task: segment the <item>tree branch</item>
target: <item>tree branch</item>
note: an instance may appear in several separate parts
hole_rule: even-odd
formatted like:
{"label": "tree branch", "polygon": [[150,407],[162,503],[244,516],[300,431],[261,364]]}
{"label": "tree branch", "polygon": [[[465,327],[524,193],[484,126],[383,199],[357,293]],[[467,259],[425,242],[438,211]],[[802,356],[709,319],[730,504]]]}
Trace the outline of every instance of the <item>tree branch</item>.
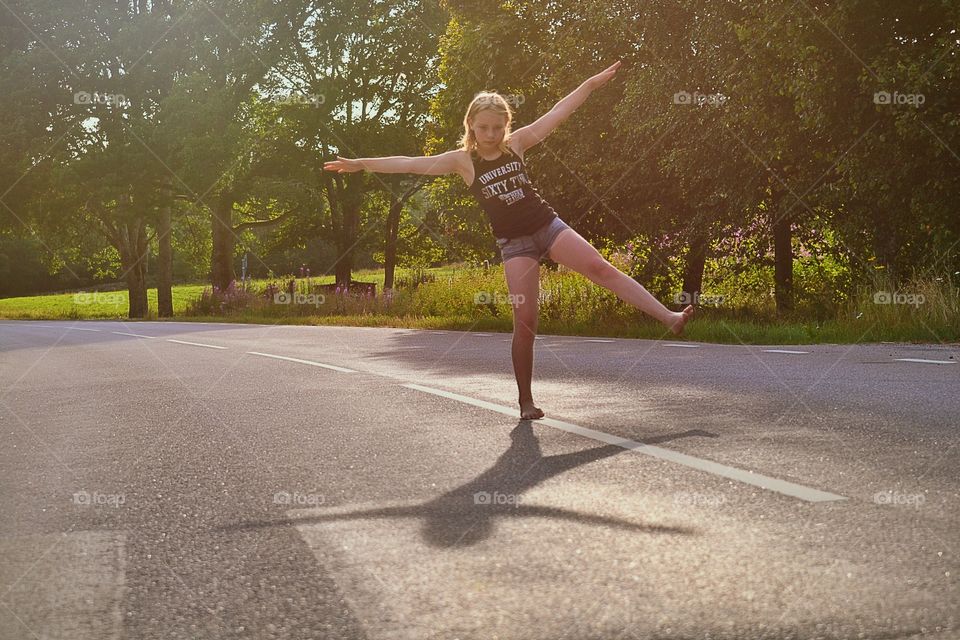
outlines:
{"label": "tree branch", "polygon": [[285,219],[289,218],[292,215],[293,211],[289,211],[279,216],[266,220],[261,220],[245,222],[232,227],[232,231],[237,232],[241,231],[245,229],[270,226],[280,222]]}

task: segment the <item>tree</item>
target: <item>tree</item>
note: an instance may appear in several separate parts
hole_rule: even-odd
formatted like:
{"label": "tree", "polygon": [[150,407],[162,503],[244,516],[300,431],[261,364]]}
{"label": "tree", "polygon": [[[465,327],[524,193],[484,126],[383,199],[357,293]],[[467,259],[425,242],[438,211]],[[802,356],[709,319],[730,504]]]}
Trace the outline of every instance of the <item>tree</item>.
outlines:
{"label": "tree", "polygon": [[337,260],[333,266],[337,284],[350,284],[354,248],[371,229],[360,229],[360,211],[366,194],[373,188],[393,192],[399,202],[418,180],[411,177],[390,181],[373,174],[334,175],[322,171],[322,162],[338,155],[353,157],[392,155],[421,155],[424,144],[423,130],[431,96],[437,89],[437,38],[444,22],[444,14],[436,3],[429,0],[376,0],[360,5],[344,0],[321,3],[303,2],[301,13],[310,17],[298,28],[285,31],[283,58],[264,86],[271,95],[294,94],[308,96],[319,104],[319,108],[293,111],[297,143],[316,157],[313,165],[322,178],[330,215],[329,235],[337,249]]}

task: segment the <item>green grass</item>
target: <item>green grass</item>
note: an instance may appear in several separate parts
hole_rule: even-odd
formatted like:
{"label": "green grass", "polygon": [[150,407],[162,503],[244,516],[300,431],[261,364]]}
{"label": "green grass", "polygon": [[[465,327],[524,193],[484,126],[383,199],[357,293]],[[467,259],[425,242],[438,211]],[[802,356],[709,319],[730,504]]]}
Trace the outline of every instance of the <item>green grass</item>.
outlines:
{"label": "green grass", "polygon": [[[392,301],[345,296],[328,296],[323,305],[272,305],[261,293],[270,280],[255,280],[251,292],[234,301],[241,309],[226,313],[211,313],[217,304],[197,305],[205,286],[200,283],[174,286],[174,320],[243,323],[369,326],[495,332],[512,332],[512,315],[501,265],[486,269],[459,267],[426,270],[435,280],[397,292]],[[799,312],[778,320],[766,304],[754,309],[699,308],[697,318],[688,325],[685,339],[704,342],[758,344],[798,344],[880,342],[960,342],[960,305],[955,287],[934,282],[913,282],[913,290],[923,292],[927,302],[922,306],[873,304],[873,291],[884,286],[879,282],[836,310],[832,319],[812,319]],[[660,325],[575,273],[543,270],[541,282],[541,317],[538,332],[546,334],[661,339],[675,340]],[[89,296],[62,294],[0,299],[0,319],[126,319],[128,293],[121,291]],[[376,282],[382,290],[383,271],[355,271],[354,280]],[[156,289],[148,291],[150,313],[147,319],[156,320]],[[313,285],[333,283],[332,276],[311,279]],[[476,304],[478,294],[492,301],[487,304]],[[396,275],[410,281],[410,272],[405,269]]]}
{"label": "green grass", "polygon": [[[0,318],[11,319],[127,319],[129,299],[128,291],[121,291],[57,294],[0,299]],[[205,285],[179,285],[172,288],[174,312],[177,316],[185,312],[190,302],[201,294]],[[157,307],[157,289],[149,289],[148,294],[148,303],[151,313],[155,318]]]}
{"label": "green grass", "polygon": [[[54,294],[6,298],[0,299],[0,319],[127,319],[129,299],[127,290],[112,291]],[[198,283],[175,285],[172,290],[174,313],[178,320],[187,320],[195,318],[182,317],[191,302],[199,297],[208,284]],[[383,288],[384,270],[367,270],[353,271],[353,280],[376,283],[379,291]],[[425,270],[437,277],[452,276],[464,267],[446,266]],[[148,289],[149,319],[155,319],[158,306],[156,289]],[[292,276],[270,279],[254,279],[250,281],[253,287],[261,289],[270,283],[281,283]],[[334,283],[334,275],[311,277],[311,282],[318,285]],[[410,270],[398,269],[396,276],[410,278]],[[219,321],[232,320],[217,316]]]}

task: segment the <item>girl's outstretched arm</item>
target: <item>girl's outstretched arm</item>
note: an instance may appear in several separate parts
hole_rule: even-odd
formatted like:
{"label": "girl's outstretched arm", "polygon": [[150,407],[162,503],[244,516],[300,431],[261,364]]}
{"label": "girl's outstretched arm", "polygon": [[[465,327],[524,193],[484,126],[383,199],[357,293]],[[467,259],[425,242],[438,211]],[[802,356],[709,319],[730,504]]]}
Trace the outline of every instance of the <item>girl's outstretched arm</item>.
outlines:
{"label": "girl's outstretched arm", "polygon": [[578,88],[561,100],[548,112],[531,124],[521,128],[511,134],[511,138],[520,148],[522,152],[537,144],[547,137],[558,125],[569,117],[587,98],[593,90],[603,85],[613,77],[622,62],[618,61],[608,68],[584,81]]}
{"label": "girl's outstretched arm", "polygon": [[418,157],[398,156],[371,158],[347,159],[338,156],[337,160],[329,161],[324,164],[324,170],[345,173],[367,170],[365,171],[384,173],[409,173],[425,175],[441,175],[460,172],[463,152],[458,150],[454,150],[432,156],[422,156]]}

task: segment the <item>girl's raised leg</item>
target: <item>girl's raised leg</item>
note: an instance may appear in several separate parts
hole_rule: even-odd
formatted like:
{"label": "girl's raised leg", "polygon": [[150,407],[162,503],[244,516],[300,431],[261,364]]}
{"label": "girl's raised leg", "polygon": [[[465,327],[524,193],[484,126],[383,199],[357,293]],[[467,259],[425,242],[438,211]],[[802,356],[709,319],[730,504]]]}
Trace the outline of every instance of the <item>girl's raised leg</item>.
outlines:
{"label": "girl's raised leg", "polygon": [[531,388],[533,365],[533,352],[538,323],[539,261],[532,258],[520,256],[508,259],[503,265],[512,303],[514,328],[512,346],[512,358],[519,394],[519,401],[522,419],[534,419],[543,417],[544,413],[534,405]]}
{"label": "girl's raised leg", "polygon": [[610,290],[623,300],[663,323],[675,334],[679,335],[694,311],[693,305],[689,305],[681,312],[672,312],[661,303],[638,282],[620,271],[600,255],[598,251],[573,229],[565,229],[558,236],[549,250],[549,255],[552,260],[582,274],[595,283]]}

